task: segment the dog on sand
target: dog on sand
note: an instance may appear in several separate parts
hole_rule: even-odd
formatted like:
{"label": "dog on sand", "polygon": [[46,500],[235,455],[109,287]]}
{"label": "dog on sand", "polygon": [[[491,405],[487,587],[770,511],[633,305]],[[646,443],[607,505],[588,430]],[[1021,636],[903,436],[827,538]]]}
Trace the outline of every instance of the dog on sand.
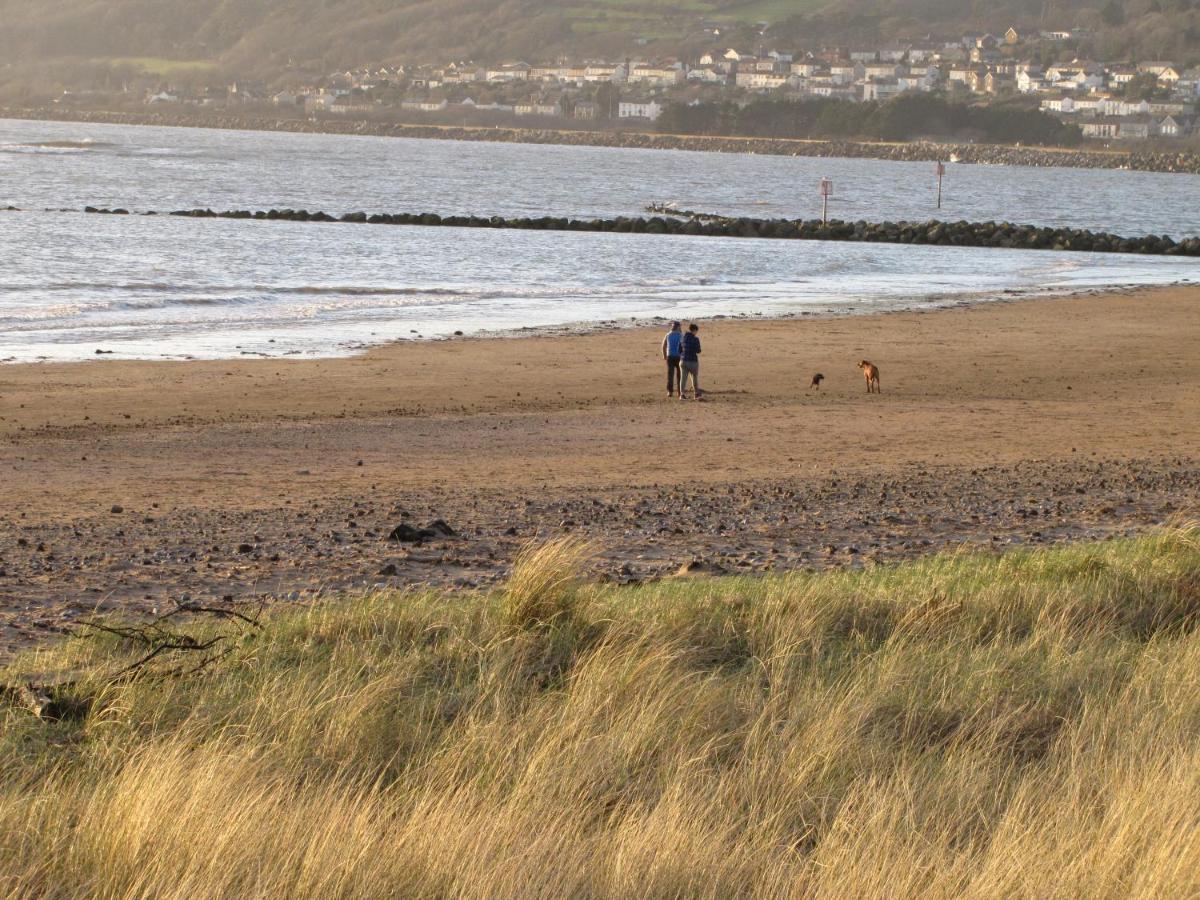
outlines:
{"label": "dog on sand", "polygon": [[822,373],[817,373],[812,376],[810,384],[810,390],[820,390],[820,386],[825,377]]}
{"label": "dog on sand", "polygon": [[866,360],[861,360],[858,366],[863,372],[867,387],[867,393],[880,393],[880,375],[878,367]]}

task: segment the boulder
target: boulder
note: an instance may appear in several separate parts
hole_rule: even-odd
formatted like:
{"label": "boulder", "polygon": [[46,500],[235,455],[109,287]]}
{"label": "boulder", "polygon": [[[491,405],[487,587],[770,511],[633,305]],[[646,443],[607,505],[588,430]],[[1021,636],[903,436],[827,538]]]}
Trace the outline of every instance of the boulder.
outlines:
{"label": "boulder", "polygon": [[457,532],[442,519],[437,519],[422,528],[417,528],[406,523],[401,523],[393,528],[387,539],[395,542],[414,543],[441,538],[451,538],[457,536]]}
{"label": "boulder", "polygon": [[413,543],[417,543],[423,540],[425,536],[424,532],[406,523],[401,523],[394,528],[389,534],[387,539],[394,542]]}
{"label": "boulder", "polygon": [[724,574],[728,571],[721,565],[715,562],[698,558],[694,558],[683,565],[675,572],[675,577],[715,576]]}

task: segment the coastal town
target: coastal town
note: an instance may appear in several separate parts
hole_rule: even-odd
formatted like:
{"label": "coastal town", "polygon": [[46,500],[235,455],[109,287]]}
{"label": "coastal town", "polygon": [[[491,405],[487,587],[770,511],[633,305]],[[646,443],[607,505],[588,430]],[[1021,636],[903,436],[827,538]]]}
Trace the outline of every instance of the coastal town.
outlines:
{"label": "coastal town", "polygon": [[141,89],[144,102],[150,106],[267,107],[279,113],[316,119],[377,117],[460,125],[538,122],[547,127],[652,126],[671,104],[746,103],[765,98],[788,100],[822,98],[854,102],[886,101],[901,95],[926,93],[966,102],[1042,111],[1078,128],[1082,138],[1105,142],[1187,138],[1196,131],[1196,110],[1200,97],[1200,68],[1169,60],[1094,60],[1074,56],[1082,35],[1071,31],[1044,31],[1026,35],[1011,27],[1003,34],[969,34],[945,39],[859,47],[823,47],[807,50],[731,47],[711,50],[690,58],[558,59],[548,63],[514,60],[492,63],[457,61],[439,65],[401,63],[354,68],[284,86],[240,81],[218,85],[160,83]]}

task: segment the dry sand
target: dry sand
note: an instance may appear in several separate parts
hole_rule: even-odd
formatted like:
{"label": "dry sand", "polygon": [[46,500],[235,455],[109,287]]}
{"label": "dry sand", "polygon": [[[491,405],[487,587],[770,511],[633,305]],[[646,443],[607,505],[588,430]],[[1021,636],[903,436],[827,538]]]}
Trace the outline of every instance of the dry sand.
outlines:
{"label": "dry sand", "polygon": [[[0,653],[63,628],[92,609],[133,611],[167,607],[177,598],[309,598],[316,589],[425,583],[483,587],[501,576],[515,548],[532,536],[570,530],[595,536],[603,545],[600,572],[622,580],[662,576],[696,557],[734,571],[868,564],[964,541],[997,546],[1119,533],[1196,512],[1200,485],[1195,448],[1200,431],[1200,287],[1177,287],[1069,298],[1015,301],[933,312],[781,321],[709,320],[702,327],[704,403],[666,401],[659,328],[552,337],[401,343],[353,358],[317,361],[95,362],[0,367]],[[460,534],[414,546],[385,540],[401,521],[420,526],[439,517]],[[883,394],[869,397],[855,364],[864,357],[880,365]],[[819,394],[806,389],[816,370],[827,376]]]}

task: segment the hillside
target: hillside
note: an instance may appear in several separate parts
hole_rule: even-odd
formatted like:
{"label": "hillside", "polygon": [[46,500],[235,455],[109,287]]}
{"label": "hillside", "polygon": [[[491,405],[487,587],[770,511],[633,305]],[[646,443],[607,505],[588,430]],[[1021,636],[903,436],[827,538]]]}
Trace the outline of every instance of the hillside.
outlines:
{"label": "hillside", "polygon": [[[1200,533],[1184,529],[1124,541],[997,555],[947,554],[893,569],[756,579],[675,580],[637,587],[578,586],[571,580],[585,548],[561,540],[520,560],[505,591],[491,596],[380,594],[252,619],[199,622],[176,618],[43,652],[0,674],[8,684],[67,671],[71,684],[56,691],[14,689],[0,719],[0,883],[11,896],[198,897],[260,896],[323,897],[462,897],[1003,896],[1184,897],[1200,891],[1199,693]],[[155,647],[187,642],[132,670]]]}
{"label": "hillside", "polygon": [[0,0],[0,55],[12,69],[71,65],[84,70],[125,60],[144,67],[179,61],[274,78],[295,70],[322,72],[334,67],[397,60],[548,58],[557,53],[677,53],[730,42],[744,45],[917,36],[974,28],[1087,26],[1108,55],[1127,53],[1155,56],[1176,55],[1200,45],[1199,0],[1009,0],[950,4],[939,0],[713,0],[204,0],[59,0]]}

